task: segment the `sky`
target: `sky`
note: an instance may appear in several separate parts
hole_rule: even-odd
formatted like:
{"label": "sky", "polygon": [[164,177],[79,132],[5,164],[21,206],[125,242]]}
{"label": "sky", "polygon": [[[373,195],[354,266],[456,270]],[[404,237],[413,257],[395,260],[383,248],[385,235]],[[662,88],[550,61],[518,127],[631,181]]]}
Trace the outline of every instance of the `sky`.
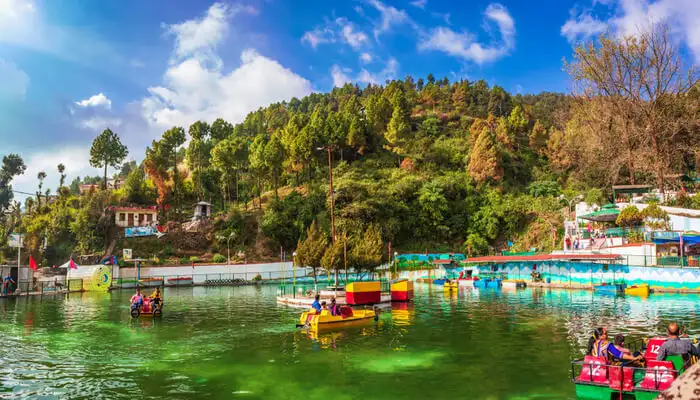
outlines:
{"label": "sky", "polygon": [[38,171],[47,171],[46,186],[55,190],[58,180],[57,163],[65,164],[69,181],[78,176],[101,174],[88,164],[91,140],[107,127],[118,133],[130,151],[128,159],[142,160],[145,148],[171,126],[187,127],[197,119],[211,122],[219,116],[233,123],[241,122],[247,113],[275,102],[330,90],[349,81],[362,85],[413,75],[416,79],[432,73],[439,78],[478,80],[500,85],[512,93],[567,92],[571,83],[562,68],[564,59],[570,59],[575,46],[604,32],[616,35],[633,34],[652,21],[667,21],[686,59],[693,63],[700,58],[700,0],[514,0],[492,1],[406,0],[250,0],[213,2],[200,0],[0,0],[0,155],[19,153],[29,169],[12,183],[16,190],[35,192]]}

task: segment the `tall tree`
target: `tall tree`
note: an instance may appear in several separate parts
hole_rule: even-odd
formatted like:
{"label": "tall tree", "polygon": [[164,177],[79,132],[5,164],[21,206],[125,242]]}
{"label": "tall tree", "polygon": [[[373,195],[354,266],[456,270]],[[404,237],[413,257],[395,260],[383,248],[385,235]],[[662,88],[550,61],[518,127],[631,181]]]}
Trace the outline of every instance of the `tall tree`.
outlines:
{"label": "tall tree", "polygon": [[37,197],[37,205],[39,209],[40,211],[41,209],[41,197],[43,193],[42,190],[44,180],[47,176],[47,175],[44,171],[40,171],[37,175],[37,179],[39,180],[38,189],[36,193]]}
{"label": "tall tree", "polygon": [[495,135],[487,128],[484,129],[476,141],[475,146],[469,158],[468,172],[477,184],[482,184],[488,181],[497,182],[503,178],[503,170],[500,152],[496,145]]}
{"label": "tall tree", "polygon": [[57,167],[57,170],[60,176],[59,185],[59,189],[63,187],[65,182],[66,177],[65,170],[65,165],[61,163],[59,163]]}
{"label": "tall tree", "polygon": [[328,239],[325,233],[319,229],[319,228],[315,220],[307,230],[305,239],[298,242],[296,252],[296,261],[299,266],[312,268],[314,279],[314,284],[317,285],[317,271],[322,265],[322,260],[328,246]]}
{"label": "tall tree", "polygon": [[107,128],[99,135],[94,140],[90,152],[90,165],[96,168],[104,168],[103,181],[103,189],[107,189],[107,169],[109,166],[114,167],[118,167],[121,162],[125,159],[128,154],[128,150],[121,142],[117,134]]}
{"label": "tall tree", "polygon": [[364,271],[371,273],[381,264],[383,252],[383,246],[381,230],[376,224],[372,224],[359,236],[354,238],[352,247],[348,255],[349,263],[357,272]]}
{"label": "tall tree", "polygon": [[398,155],[400,161],[400,156],[404,149],[405,144],[411,131],[410,120],[409,122],[410,111],[403,91],[397,89],[392,99],[393,110],[391,118],[387,127],[386,138],[391,149]]}
{"label": "tall tree", "polygon": [[283,171],[282,167],[284,159],[284,149],[279,134],[275,132],[265,146],[264,151],[264,160],[265,166],[270,175],[275,191],[275,196],[278,197],[278,192],[279,182]]}

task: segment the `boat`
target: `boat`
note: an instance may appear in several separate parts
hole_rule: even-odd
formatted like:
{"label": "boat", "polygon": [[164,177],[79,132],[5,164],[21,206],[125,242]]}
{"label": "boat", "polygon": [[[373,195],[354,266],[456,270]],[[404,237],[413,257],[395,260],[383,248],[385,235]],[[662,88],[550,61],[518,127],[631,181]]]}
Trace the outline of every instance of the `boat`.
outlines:
{"label": "boat", "polygon": [[599,285],[594,285],[594,291],[599,294],[610,295],[614,295],[621,294],[625,292],[626,284],[622,283],[603,283]]}
{"label": "boat", "polygon": [[526,287],[526,282],[523,280],[505,280],[502,282],[502,286],[505,290],[505,288],[512,289],[521,289]]}
{"label": "boat", "polygon": [[436,279],[431,283],[438,285],[444,285],[446,281],[446,279],[444,278],[439,278],[441,279]]}
{"label": "boat", "polygon": [[302,328],[307,327],[314,330],[318,329],[342,327],[354,324],[360,322],[367,322],[373,320],[378,321],[378,312],[374,309],[368,309],[354,310],[350,307],[346,306],[341,306],[341,315],[337,316],[332,316],[328,310],[324,310],[317,314],[315,308],[301,314],[297,327]]}
{"label": "boat", "polygon": [[503,278],[502,274],[486,273],[481,273],[479,277],[474,280],[473,284],[475,288],[486,289],[484,288],[495,289],[502,287]]}
{"label": "boat", "polygon": [[162,317],[163,303],[162,298],[160,304],[160,305],[153,307],[151,298],[145,297],[143,301],[143,305],[139,308],[134,306],[132,306],[130,313],[132,318],[145,317]]}
{"label": "boat", "polygon": [[655,399],[665,390],[669,388],[675,379],[685,371],[684,363],[681,356],[669,356],[666,361],[657,361],[656,357],[661,346],[668,338],[662,337],[657,337],[643,341],[642,353],[647,364],[642,368],[609,364],[604,357],[585,356],[583,359],[571,361],[571,380],[575,387],[577,399],[603,400],[618,399],[650,400]]}
{"label": "boat", "polygon": [[410,301],[414,296],[414,285],[412,281],[405,279],[400,279],[391,283],[390,289],[391,293],[391,301]]}
{"label": "boat", "polygon": [[444,291],[448,292],[451,291],[457,291],[459,286],[457,282],[448,282],[444,283]]}
{"label": "boat", "polygon": [[627,295],[640,296],[645,297],[649,295],[650,293],[650,289],[648,284],[641,284],[639,285],[635,285],[625,288],[624,293]]}

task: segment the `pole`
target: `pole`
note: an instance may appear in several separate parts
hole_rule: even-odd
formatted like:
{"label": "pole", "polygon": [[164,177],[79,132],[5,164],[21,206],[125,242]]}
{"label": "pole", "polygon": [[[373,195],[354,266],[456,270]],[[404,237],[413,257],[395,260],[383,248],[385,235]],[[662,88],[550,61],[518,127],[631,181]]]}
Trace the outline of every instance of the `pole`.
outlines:
{"label": "pole", "polygon": [[334,214],[334,203],[333,186],[332,163],[332,153],[330,144],[327,148],[328,152],[329,172],[330,207],[331,209],[331,234],[332,244],[334,244],[335,240]]}
{"label": "pole", "polygon": [[344,244],[343,242],[344,248],[344,259],[345,279],[345,285],[347,285],[348,278],[347,259],[347,238],[345,234],[344,236]]}

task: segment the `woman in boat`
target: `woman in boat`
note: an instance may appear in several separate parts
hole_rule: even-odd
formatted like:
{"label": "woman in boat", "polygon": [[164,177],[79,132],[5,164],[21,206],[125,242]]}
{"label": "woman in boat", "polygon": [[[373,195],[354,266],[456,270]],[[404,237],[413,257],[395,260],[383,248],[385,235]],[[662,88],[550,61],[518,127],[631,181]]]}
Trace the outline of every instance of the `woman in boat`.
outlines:
{"label": "woman in boat", "polygon": [[331,303],[329,308],[331,315],[335,316],[339,316],[340,314],[340,307],[337,305],[336,300],[333,296],[331,299]]}
{"label": "woman in boat", "polygon": [[596,356],[593,353],[595,343],[599,340],[602,335],[602,334],[605,329],[601,327],[594,329],[592,336],[589,338],[586,353],[587,355],[591,355]]}
{"label": "woman in boat", "polygon": [[644,367],[640,361],[643,359],[643,356],[637,352],[633,354],[630,350],[624,347],[625,338],[623,334],[617,334],[614,339],[613,343],[608,345],[607,352],[610,359],[611,363],[617,365],[621,364],[629,366],[640,367]]}

